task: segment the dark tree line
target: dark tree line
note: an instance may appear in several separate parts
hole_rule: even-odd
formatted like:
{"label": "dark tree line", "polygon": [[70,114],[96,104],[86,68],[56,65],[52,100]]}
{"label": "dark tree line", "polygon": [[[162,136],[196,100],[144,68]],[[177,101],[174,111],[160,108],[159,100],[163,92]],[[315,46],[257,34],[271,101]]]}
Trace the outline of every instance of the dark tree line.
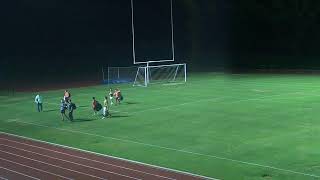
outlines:
{"label": "dark tree line", "polygon": [[[233,19],[234,25],[233,34],[239,49],[240,50],[247,50],[253,52],[270,52],[282,54],[309,55],[318,55],[318,46],[320,39],[320,1],[314,0],[279,0],[257,1],[235,1]],[[241,46],[248,49],[240,49]]]}

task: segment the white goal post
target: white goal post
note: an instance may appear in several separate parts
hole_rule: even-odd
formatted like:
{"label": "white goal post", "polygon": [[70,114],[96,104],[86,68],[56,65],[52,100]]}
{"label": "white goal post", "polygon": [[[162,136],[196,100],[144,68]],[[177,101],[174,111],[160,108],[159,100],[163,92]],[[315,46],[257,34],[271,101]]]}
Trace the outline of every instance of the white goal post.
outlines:
{"label": "white goal post", "polygon": [[181,64],[175,64],[155,65],[149,65],[149,61],[146,66],[140,66],[137,70],[133,86],[139,86],[146,87],[151,84],[160,84],[185,83],[187,80],[187,68],[185,63]]}
{"label": "white goal post", "polygon": [[135,19],[135,13],[134,6],[135,8],[134,2],[138,0],[131,0],[131,28],[132,44],[132,48],[133,64],[142,64],[155,62],[159,63],[160,62],[174,62],[175,60],[175,53],[174,34],[174,27],[173,8],[173,0],[169,0],[168,2],[170,3],[170,22],[171,40],[171,58],[163,59],[151,59],[149,58],[145,61],[137,59],[136,54],[136,46]]}
{"label": "white goal post", "polygon": [[146,65],[142,66],[115,67],[108,67],[102,69],[103,79],[103,84],[133,83],[133,86],[139,86],[146,87],[151,84],[164,84],[181,83],[185,83],[187,80],[187,66],[185,63],[177,64],[153,65],[149,65],[150,61]]}
{"label": "white goal post", "polygon": [[[185,63],[177,64],[175,60],[174,28],[173,5],[173,0],[167,0],[168,6],[170,5],[170,9],[165,10],[162,12],[167,13],[170,11],[170,21],[168,18],[168,26],[170,23],[170,32],[171,50],[169,57],[160,58],[158,59],[154,57],[142,58],[137,59],[136,52],[136,35],[135,30],[139,30],[139,28],[135,29],[135,22],[140,22],[135,20],[135,4],[134,4],[136,0],[130,0],[131,4],[131,22],[132,48],[133,64],[136,66],[126,67],[108,67],[108,69],[102,69],[104,83],[110,84],[121,83],[132,83],[133,81],[133,86],[139,86],[146,87],[150,84],[154,84],[158,83],[165,84],[170,84],[185,83],[187,80],[187,66]],[[164,64],[150,65],[157,63],[173,63],[171,64]],[[140,10],[138,7],[136,10]],[[144,25],[144,27],[148,25]]]}
{"label": "white goal post", "polygon": [[185,63],[177,64],[152,65],[149,64],[153,62],[149,62],[145,65],[141,66],[116,67],[108,67],[102,69],[103,79],[103,84],[108,84],[133,83],[133,86],[137,86],[146,87],[151,84],[170,84],[185,83],[187,80],[187,66]]}

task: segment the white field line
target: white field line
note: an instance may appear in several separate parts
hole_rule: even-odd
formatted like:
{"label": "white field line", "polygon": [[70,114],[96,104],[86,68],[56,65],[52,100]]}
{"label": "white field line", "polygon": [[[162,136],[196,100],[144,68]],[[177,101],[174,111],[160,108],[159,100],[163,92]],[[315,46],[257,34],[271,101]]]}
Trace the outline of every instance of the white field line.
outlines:
{"label": "white field line", "polygon": [[140,173],[145,174],[162,178],[169,179],[173,179],[171,178],[155,174],[142,171],[117,165],[100,161],[87,158],[80,156],[78,156],[53,150],[51,149],[41,147],[28,144],[19,142],[17,141],[10,140],[8,139],[0,138],[1,139],[5,141],[8,141],[19,144],[32,147],[35,148],[41,149],[52,152],[65,155],[72,157],[73,157],[89,161],[97,163],[111,166],[116,167],[123,169]]}
{"label": "white field line", "polygon": [[81,134],[108,139],[129,143],[132,143],[150,147],[172,151],[179,152],[187,154],[191,154],[197,156],[202,156],[210,158],[218,159],[223,160],[234,162],[248,165],[277,170],[285,172],[290,172],[290,173],[302,175],[312,177],[320,178],[320,176],[312,174],[305,173],[287,169],[266,165],[250,162],[238,160],[233,159],[215,155],[206,154],[189,151],[181,149],[177,149],[158,145],[140,142],[131,140],[118,138],[106,136],[90,133],[79,131],[71,130],[60,128],[52,127],[39,124],[26,122],[20,121],[15,121],[19,123],[20,123],[33,125],[41,127],[49,128],[68,132]]}
{"label": "white field line", "polygon": [[[183,106],[186,105],[199,103],[206,102],[219,102],[215,100],[225,99],[227,97],[214,97],[216,98],[203,99],[195,101],[191,101],[183,103],[166,106],[164,106],[153,108],[137,111],[131,112],[121,111],[117,111],[109,110],[112,112],[116,112],[129,114],[138,114],[144,112],[157,110],[164,109],[169,109],[173,107]],[[254,98],[250,98],[246,99],[233,101],[229,102],[223,102],[226,103],[235,103],[247,101],[258,100],[262,100],[267,98],[280,96],[292,94],[300,94],[303,92],[291,92],[293,93],[288,93],[273,95],[266,96]],[[56,103],[49,103],[47,104],[52,104],[57,105]],[[85,108],[92,108],[89,106]],[[228,97],[232,97],[234,96],[230,96]]]}
{"label": "white field line", "polygon": [[[122,141],[140,144],[149,146],[156,147],[164,149],[177,151],[184,152],[189,152],[191,155],[192,154],[197,154],[201,155],[202,154],[190,152],[188,151],[175,149],[171,148],[162,147],[157,145],[148,144],[130,140],[126,140],[112,137],[107,137],[99,135],[88,133],[77,131],[69,130],[60,128],[56,128],[48,126],[46,126],[34,123],[30,123],[19,121],[11,121],[13,122],[17,122],[39,126],[57,129],[59,130],[72,132],[76,132],[89,135],[102,137],[105,138]],[[267,98],[285,95],[292,94],[301,94],[301,92],[294,92],[292,93],[288,93],[275,95],[267,96],[262,97],[258,98],[245,99],[231,102],[226,102],[229,103],[234,103],[246,101],[255,100],[259,100]],[[167,106],[163,107],[155,108],[139,111],[133,112],[136,113],[155,110],[167,108],[172,107],[171,106]],[[179,106],[193,103],[200,102],[198,101],[192,101],[194,102],[189,102],[180,104],[172,105],[173,106]],[[320,176],[312,175],[296,172],[298,174],[306,175],[316,177],[320,177]],[[218,98],[214,98],[205,100],[206,101],[211,101],[216,99]],[[269,166],[259,165],[262,167],[267,167],[271,168],[271,166]],[[288,170],[282,169],[283,171],[289,171],[290,173],[290,170]],[[282,168],[272,168],[275,169],[282,170],[280,169]],[[211,156],[214,157],[218,158],[218,156]],[[210,158],[210,155],[203,155],[205,156],[209,156]],[[293,174],[296,171],[292,171]],[[238,160],[234,160],[235,162]],[[252,163],[250,164],[254,164],[256,163]],[[205,101],[203,100],[202,100],[200,101]],[[247,163],[246,163],[244,164],[249,164]]]}
{"label": "white field line", "polygon": [[164,106],[153,108],[137,111],[130,113],[128,114],[136,114],[144,112],[157,110],[164,109],[169,109],[173,107],[182,106],[192,104],[204,102],[216,102],[215,100],[225,99],[225,97],[215,97],[217,98],[213,98],[200,100],[188,102],[177,104],[166,106]]}
{"label": "white field line", "polygon": [[[102,91],[107,92],[106,94],[110,93],[109,92],[109,88],[112,87],[114,87],[111,89],[116,89],[114,88],[118,86],[116,85],[112,86],[104,85],[96,85],[92,86],[75,88],[72,88],[71,91],[74,89],[80,89],[80,91],[83,91],[82,88],[88,88],[95,89],[100,92]],[[129,86],[131,85],[128,86],[120,89],[125,90],[139,90],[142,88],[140,87]],[[89,95],[90,97],[90,98],[95,95],[84,92],[78,92],[77,91],[76,96]],[[197,81],[192,83],[193,85],[200,84],[200,82],[204,81],[208,81],[208,79],[204,80],[201,80],[203,81],[197,80]],[[50,91],[43,91],[41,92],[48,93],[58,93],[58,90],[54,90]],[[59,101],[63,96],[61,95],[61,98],[51,97],[45,99],[55,99]],[[157,91],[161,92],[166,90],[158,89],[150,89],[149,90],[153,91]],[[23,96],[19,97],[15,97],[13,98],[18,99],[20,100],[24,98],[26,98],[26,96]],[[18,104],[22,102],[20,102],[14,102],[10,104]],[[61,89],[61,93],[62,95],[64,89]],[[37,94],[37,92],[31,92],[29,93]],[[29,98],[34,100],[34,96],[33,96]],[[12,97],[8,98],[11,99],[12,99]],[[183,87],[185,86],[181,86],[179,87]],[[52,95],[50,94],[49,94],[50,96]],[[185,84],[187,83],[182,83]],[[3,96],[6,97],[8,96]],[[106,90],[103,90],[104,89]]]}
{"label": "white field line", "polygon": [[[227,76],[224,82],[220,80],[216,86],[217,87],[221,87],[229,84],[234,85],[238,85],[243,87],[243,85],[265,86],[273,83],[265,82],[262,84],[256,84],[255,82],[239,83],[235,83],[236,80],[232,80],[232,77]],[[133,90],[138,90],[142,88],[129,86],[121,89],[124,90],[128,90],[126,89]],[[301,83],[297,84],[294,85],[297,85],[299,87],[303,87],[306,85],[314,85],[314,83]],[[92,96],[93,95],[88,93],[82,92],[77,92],[76,94],[77,96],[88,95]],[[92,89],[97,89],[98,92],[102,91],[103,87],[97,86],[93,86]],[[159,89],[148,89],[151,91],[156,91],[160,92],[165,91],[167,90]],[[200,80],[195,81],[197,82],[192,82],[192,85],[196,85],[200,84],[201,86]],[[209,80],[207,79],[202,81],[208,81],[210,82],[212,81],[216,81],[216,79],[209,79],[211,80]],[[62,98],[50,97],[46,99],[56,99],[58,100]],[[176,88],[184,87],[186,86],[177,86],[179,87],[174,87],[176,91]],[[26,97],[24,96],[20,97],[14,97],[20,99]],[[276,84],[285,86],[287,84],[282,83],[280,84]],[[14,102],[10,104],[13,104],[20,103],[22,102]],[[313,86],[314,88],[318,88],[320,86]],[[237,74],[233,74],[234,76],[238,76]],[[33,95],[31,98],[32,99],[34,99]],[[108,86],[104,88],[109,88],[109,86]],[[49,91],[43,91],[46,92],[51,92]],[[75,88],[73,89],[77,89],[79,88]],[[12,98],[13,97],[9,98],[12,99]]]}
{"label": "white field line", "polygon": [[[46,102],[45,104],[56,105],[57,107],[57,111],[59,111],[59,105],[61,104],[57,103]],[[83,106],[80,108],[91,109],[91,106],[87,105],[89,106]],[[117,112],[130,113],[128,112],[120,111],[110,110],[112,112]]]}
{"label": "white field line", "polygon": [[40,180],[41,179],[31,176],[27,175],[23,173],[12,170],[1,166],[0,165],[0,169],[4,169],[11,172],[24,176],[32,179]]}
{"label": "white field line", "polygon": [[145,163],[144,163],[137,161],[126,159],[109,155],[104,154],[86,150],[81,149],[59,144],[49,142],[31,138],[17,135],[0,131],[0,134],[3,134],[20,138],[34,141],[42,143],[44,143],[59,147],[65,148],[82,152],[84,152],[97,155],[99,156],[111,158],[129,162],[152,167],[160,169],[167,171],[175,172],[177,173],[184,174],[196,177],[201,177],[199,178],[214,180],[219,180],[213,178],[199,175],[187,172],[177,170],[164,167],[162,167]]}
{"label": "white field line", "polygon": [[[53,157],[39,153],[34,152],[11,146],[3,144],[0,143],[0,146],[3,146],[15,149],[26,152],[33,154],[34,154],[45,157],[51,159],[53,159],[69,163],[84,167],[89,168],[96,170],[101,171],[108,173],[117,175],[131,179],[134,179],[139,180],[139,178],[137,178],[125,175],[111,171],[105,170],[98,168],[82,164],[81,164],[74,162],[58,158]],[[174,180],[172,178],[164,177],[166,179],[170,179]]]}
{"label": "white field line", "polygon": [[[243,85],[247,85],[248,84],[238,83],[231,82],[231,85],[238,85],[243,87]],[[159,89],[151,89],[151,91],[155,91],[162,92],[167,90]],[[76,96],[86,95],[90,95],[87,93],[80,92],[76,94],[78,95]],[[48,104],[57,105],[58,107],[59,103],[54,103],[46,102],[45,100],[44,104]],[[226,83],[225,83],[220,86],[219,85],[216,87],[221,87],[227,85],[225,84],[230,84],[230,82],[226,81]],[[141,88],[129,87],[127,88],[122,88],[125,89],[132,89],[134,90],[139,89]],[[129,114],[129,112],[119,111],[109,110],[112,112],[120,112]],[[313,84],[315,83],[301,83],[298,85],[304,85]],[[60,99],[62,98],[49,97],[51,98],[46,98],[49,99]],[[24,102],[13,102],[15,103],[10,103],[13,104],[19,104]],[[100,90],[101,92],[100,87],[93,87],[99,90],[99,92]],[[185,86],[179,86],[178,88],[183,87]],[[135,115],[138,112],[134,112]],[[178,89],[176,88],[175,88],[176,91]],[[33,99],[34,99],[34,97],[30,98]],[[90,106],[87,107],[90,108]],[[144,110],[141,111],[144,112]],[[164,93],[159,93],[162,94]],[[283,85],[282,83],[281,85]],[[22,98],[24,98],[23,96]]]}
{"label": "white field line", "polygon": [[11,119],[7,119],[6,122],[10,122],[19,120],[19,118],[15,118]]}
{"label": "white field line", "polygon": [[[214,78],[208,79],[204,79],[203,81],[203,77],[196,77],[196,79],[192,78],[192,81],[187,81],[187,83],[182,83],[185,84],[200,85],[201,87],[203,82],[218,83],[224,83],[224,85],[231,82],[227,82],[229,81],[233,81],[231,83],[236,85],[243,85],[244,83],[233,83],[238,80],[233,80],[231,76],[243,76],[243,74],[233,74],[231,75],[223,73],[215,73],[211,74],[207,74],[204,76],[210,76]],[[85,87],[73,88],[69,89],[70,91],[74,90],[78,90],[83,91],[83,88],[90,88],[98,90],[96,91],[101,91],[102,89],[106,89],[102,91],[108,92],[106,91],[110,89],[108,88],[112,87],[112,89],[114,89],[119,85],[115,84],[110,86],[111,85],[105,84],[101,84],[103,85],[97,85]],[[125,90],[130,89],[138,90],[142,88],[140,87],[135,87],[130,84],[127,84],[129,85],[120,89]],[[93,95],[88,93],[82,92],[78,92],[75,94],[80,95],[78,94],[84,95],[88,95],[92,96]],[[50,91],[43,91],[41,92],[57,93],[58,91],[59,90],[54,90]],[[309,85],[309,84],[313,85],[315,83],[298,83],[301,85]],[[255,82],[248,82],[250,83],[245,83],[250,85],[252,84],[257,85]],[[267,82],[263,82],[265,83],[261,85],[268,85],[272,83]],[[161,91],[163,90],[155,89],[150,89],[153,91]],[[286,85],[282,83],[280,84],[276,84],[279,85]],[[223,79],[221,81],[221,79],[222,74],[223,75]],[[61,89],[62,95],[64,89]],[[217,80],[217,76],[219,76],[218,78]],[[201,78],[200,80],[198,79]]]}
{"label": "white field line", "polygon": [[[256,84],[255,82],[239,83],[235,83],[236,80],[233,80],[228,77],[223,81],[219,80],[215,86],[218,87],[224,87],[224,86],[229,84],[234,85],[238,85],[243,87],[243,85],[251,85],[262,86],[272,84],[268,82],[264,82],[263,84]],[[86,87],[88,88],[95,89],[100,92],[102,91],[107,93],[106,94],[110,93],[109,92],[109,86],[103,87],[103,85],[99,85],[101,86]],[[217,80],[215,79],[209,79],[211,80],[205,79],[207,80],[197,80],[196,82],[192,82],[192,85],[199,85],[199,83],[202,87],[202,81],[205,81],[214,83]],[[138,87],[128,86],[129,87],[120,88],[123,90],[139,90],[142,88]],[[93,94],[84,92],[77,92],[75,96],[80,96],[87,95],[91,97],[94,96]],[[63,89],[61,92],[61,97],[50,97],[45,99],[56,99],[58,102],[63,96]],[[21,100],[27,97],[25,96],[19,96],[21,97],[16,97],[13,98],[11,97],[7,99]],[[149,89],[150,91],[161,92],[166,91],[166,89]],[[297,84],[302,86],[302,87],[306,85],[314,85],[314,83],[301,83]],[[176,91],[177,88],[182,88],[186,86],[177,86],[179,87],[174,87]],[[54,89],[53,93],[57,93],[59,91],[55,90]],[[31,96],[30,99],[34,100],[34,96]],[[280,84],[276,84],[279,85],[286,85],[282,83]],[[72,88],[75,89],[81,89],[81,87],[79,88]],[[35,92],[29,92],[31,93],[38,94]],[[45,92],[52,92],[50,91],[42,91]],[[21,103],[19,102],[12,102],[15,103]],[[318,86],[313,87],[316,88],[320,86]],[[185,84],[187,83],[183,83],[181,84]],[[48,95],[51,96],[51,94]]]}
{"label": "white field line", "polygon": [[[178,104],[168,106],[164,106],[156,108],[146,109],[147,110],[136,111],[129,114],[135,114],[148,111],[160,110],[161,109],[166,109],[174,107],[182,106],[186,105],[199,103],[204,102],[219,102],[214,100],[224,99],[227,97],[222,97],[220,98],[214,98],[206,99],[195,101],[194,101]],[[294,92],[290,93],[281,94],[266,96],[254,98],[251,98],[239,100],[228,102],[222,102],[226,104],[233,103],[237,103],[247,101],[262,100],[267,98],[269,99],[273,97],[283,96],[284,95],[295,94],[299,94],[299,92]],[[232,97],[231,95],[230,97]]]}
{"label": "white field line", "polygon": [[174,86],[178,85],[185,84],[185,82],[181,82],[179,83],[169,83],[161,84],[159,85],[166,86]]}
{"label": "white field line", "polygon": [[[59,103],[44,102],[44,104],[58,105],[57,106],[58,108],[59,104]],[[269,91],[263,91],[255,89],[253,89],[253,91],[262,92],[271,92]],[[130,113],[128,112],[120,111],[110,110],[111,112],[115,112]],[[209,101],[207,100],[201,100],[197,101],[194,102],[200,102],[205,101],[203,102]],[[162,92],[166,90],[152,90],[154,91],[158,91]],[[92,107],[88,105],[86,108],[88,108],[88,109]],[[167,95],[167,93],[160,93],[163,94]],[[47,98],[50,99],[57,99],[55,98]],[[21,102],[15,102],[18,103],[23,103]],[[82,94],[86,94],[88,93],[84,93]],[[181,103],[184,104],[186,103]],[[303,93],[302,91],[301,93]],[[191,94],[190,96],[192,96]],[[174,104],[173,106],[175,106]],[[209,100],[210,101],[210,98]]]}
{"label": "white field line", "polygon": [[[0,176],[0,180],[9,180],[7,178]],[[1,166],[0,169],[2,168]]]}
{"label": "white field line", "polygon": [[63,179],[73,180],[74,179],[66,177],[53,173],[43,170],[36,168],[26,165],[16,162],[12,161],[2,158],[0,158],[1,160],[9,162],[15,164],[26,167],[32,169],[39,171],[44,173],[53,175]]}
{"label": "white field line", "polygon": [[15,156],[19,157],[33,161],[43,164],[54,167],[69,171],[79,173],[77,174],[82,174],[88,176],[99,179],[106,179],[104,178],[103,178],[89,174],[85,173],[70,169],[61,167],[59,166],[48,163],[41,161],[30,158],[23,156],[8,152],[0,150],[0,152],[1,152]]}
{"label": "white field line", "polygon": [[266,90],[258,89],[252,89],[252,91],[260,93],[270,92],[270,90]]}

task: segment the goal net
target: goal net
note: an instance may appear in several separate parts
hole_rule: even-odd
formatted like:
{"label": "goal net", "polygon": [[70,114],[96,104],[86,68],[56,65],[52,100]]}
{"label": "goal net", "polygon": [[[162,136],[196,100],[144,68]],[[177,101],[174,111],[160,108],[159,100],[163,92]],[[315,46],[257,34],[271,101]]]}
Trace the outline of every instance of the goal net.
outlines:
{"label": "goal net", "polygon": [[130,83],[134,82],[136,73],[138,68],[140,67],[136,66],[130,66],[128,67],[110,67],[104,68],[102,69],[103,77],[103,83],[106,84],[111,84],[126,83]]}
{"label": "goal net", "polygon": [[119,67],[110,67],[103,69],[103,82],[106,84],[132,83],[133,83],[133,86],[139,86],[146,87],[150,84],[165,84],[182,83],[186,82],[187,71],[186,70],[186,64],[179,64],[159,65],[155,65],[149,66],[148,62],[147,65],[141,66]]}
{"label": "goal net", "polygon": [[145,66],[141,66],[143,67],[139,67],[136,72],[135,79],[133,85],[134,86],[141,86],[146,87],[147,85],[147,67]]}
{"label": "goal net", "polygon": [[182,83],[186,82],[186,77],[187,73],[186,68],[186,64],[179,64],[161,65],[157,65],[149,66],[147,63],[147,66],[142,66],[138,68],[136,74],[133,86],[142,86],[146,87],[150,84],[167,84],[178,83]]}

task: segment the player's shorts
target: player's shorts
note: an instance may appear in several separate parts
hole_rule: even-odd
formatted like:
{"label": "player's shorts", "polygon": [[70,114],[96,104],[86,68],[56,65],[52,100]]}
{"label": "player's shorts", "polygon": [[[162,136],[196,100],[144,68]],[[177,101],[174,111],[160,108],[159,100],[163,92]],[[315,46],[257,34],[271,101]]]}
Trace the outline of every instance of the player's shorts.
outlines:
{"label": "player's shorts", "polygon": [[98,103],[93,109],[96,111],[100,111],[102,109],[102,105]]}
{"label": "player's shorts", "polygon": [[61,110],[59,111],[64,114],[65,113],[65,109],[63,109]]}
{"label": "player's shorts", "polygon": [[103,107],[103,115],[106,116],[110,113],[109,112],[107,108],[108,107]]}

